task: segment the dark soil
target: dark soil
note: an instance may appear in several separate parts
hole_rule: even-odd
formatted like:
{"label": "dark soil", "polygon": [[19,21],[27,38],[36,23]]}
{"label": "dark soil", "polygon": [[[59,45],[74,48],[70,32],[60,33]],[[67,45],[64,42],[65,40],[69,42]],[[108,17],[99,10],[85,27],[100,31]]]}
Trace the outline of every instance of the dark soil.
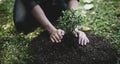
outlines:
{"label": "dark soil", "polygon": [[116,53],[111,47],[111,45],[109,41],[101,37],[100,37],[93,35],[88,35],[89,40],[90,38],[90,43],[86,46],[82,46],[78,44],[78,39],[72,35],[68,34],[65,35],[61,43],[52,43],[49,38],[49,36],[47,32],[44,32],[40,34],[40,35],[33,39],[30,45],[31,56],[32,54],[33,58],[32,60],[34,60],[29,64],[115,64],[116,62]]}
{"label": "dark soil", "polygon": [[118,19],[120,19],[120,14],[117,15]]}

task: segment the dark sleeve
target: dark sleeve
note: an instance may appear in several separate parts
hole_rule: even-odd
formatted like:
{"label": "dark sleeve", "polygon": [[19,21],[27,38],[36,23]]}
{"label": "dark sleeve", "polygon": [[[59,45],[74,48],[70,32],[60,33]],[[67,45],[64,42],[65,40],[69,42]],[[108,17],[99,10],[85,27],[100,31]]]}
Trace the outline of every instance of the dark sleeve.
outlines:
{"label": "dark sleeve", "polygon": [[28,10],[32,10],[33,8],[34,7],[38,4],[37,1],[33,0],[22,0],[22,1],[24,5]]}
{"label": "dark sleeve", "polygon": [[[71,0],[65,0],[66,4],[67,3]],[[79,1],[80,0],[78,0],[78,1]]]}

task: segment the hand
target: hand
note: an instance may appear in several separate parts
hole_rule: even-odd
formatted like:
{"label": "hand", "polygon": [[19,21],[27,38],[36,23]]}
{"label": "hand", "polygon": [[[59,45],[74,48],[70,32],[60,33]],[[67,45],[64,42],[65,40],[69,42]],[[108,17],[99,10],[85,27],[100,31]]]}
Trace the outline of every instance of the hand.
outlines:
{"label": "hand", "polygon": [[75,36],[79,38],[79,44],[83,45],[87,45],[85,44],[89,43],[89,40],[84,32],[80,31],[76,28],[75,29]]}
{"label": "hand", "polygon": [[58,29],[54,31],[53,31],[50,36],[51,41],[54,42],[58,43],[61,42],[61,38],[62,39],[65,32],[63,30],[59,29]]}

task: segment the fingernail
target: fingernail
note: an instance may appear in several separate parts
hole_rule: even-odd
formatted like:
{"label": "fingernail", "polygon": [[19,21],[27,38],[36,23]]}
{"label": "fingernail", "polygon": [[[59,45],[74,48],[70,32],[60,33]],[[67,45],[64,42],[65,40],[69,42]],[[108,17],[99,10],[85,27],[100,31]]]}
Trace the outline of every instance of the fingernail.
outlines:
{"label": "fingernail", "polygon": [[55,42],[53,41],[52,41],[53,43]]}
{"label": "fingernail", "polygon": [[82,47],[84,45],[82,42]]}
{"label": "fingernail", "polygon": [[75,36],[76,37],[78,37],[76,33]]}
{"label": "fingernail", "polygon": [[58,41],[55,42],[58,43]]}
{"label": "fingernail", "polygon": [[58,41],[61,42],[61,41],[62,40]]}

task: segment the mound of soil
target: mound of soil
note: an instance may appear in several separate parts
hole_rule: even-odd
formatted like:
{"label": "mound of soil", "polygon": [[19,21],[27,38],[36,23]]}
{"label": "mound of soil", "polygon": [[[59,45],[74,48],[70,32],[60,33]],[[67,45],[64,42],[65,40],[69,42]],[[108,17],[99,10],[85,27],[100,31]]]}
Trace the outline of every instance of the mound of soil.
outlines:
{"label": "mound of soil", "polygon": [[63,39],[61,43],[52,43],[49,38],[49,34],[47,32],[43,32],[31,41],[30,46],[31,56],[32,54],[33,58],[32,60],[34,60],[29,64],[115,64],[116,62],[116,53],[111,47],[111,45],[109,41],[101,37],[100,37],[93,35],[88,35],[89,40],[90,38],[90,43],[86,46],[82,46],[78,44],[78,39],[72,35],[70,34],[66,34]]}

